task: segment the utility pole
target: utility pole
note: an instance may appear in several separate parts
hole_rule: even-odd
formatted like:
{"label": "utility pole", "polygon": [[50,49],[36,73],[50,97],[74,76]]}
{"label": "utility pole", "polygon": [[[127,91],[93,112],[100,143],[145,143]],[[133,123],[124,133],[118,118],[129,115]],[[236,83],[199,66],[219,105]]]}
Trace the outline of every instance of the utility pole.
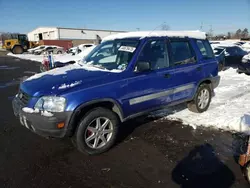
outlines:
{"label": "utility pole", "polygon": [[201,22],[200,28],[201,32],[203,28],[203,22]]}

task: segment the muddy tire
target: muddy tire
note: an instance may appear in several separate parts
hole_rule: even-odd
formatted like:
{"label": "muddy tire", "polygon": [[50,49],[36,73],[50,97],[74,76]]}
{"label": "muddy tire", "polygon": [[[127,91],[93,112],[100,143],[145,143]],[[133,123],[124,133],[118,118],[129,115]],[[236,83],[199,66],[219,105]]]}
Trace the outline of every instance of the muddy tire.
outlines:
{"label": "muddy tire", "polygon": [[22,54],[24,52],[24,48],[23,50],[22,46],[14,46],[12,50],[12,53],[15,54]]}
{"label": "muddy tire", "polygon": [[209,107],[211,100],[212,96],[212,92],[210,86],[207,84],[201,84],[198,88],[195,95],[193,100],[189,102],[188,103],[187,105],[189,110],[196,113],[201,113],[206,111]]}
{"label": "muddy tire", "polygon": [[85,154],[94,155],[100,154],[107,151],[108,150],[113,146],[116,140],[118,134],[118,130],[119,120],[116,114],[108,109],[107,109],[99,107],[90,111],[83,117],[78,126],[74,136],[72,139],[76,139],[72,141],[76,146],[79,151],[85,153]]}

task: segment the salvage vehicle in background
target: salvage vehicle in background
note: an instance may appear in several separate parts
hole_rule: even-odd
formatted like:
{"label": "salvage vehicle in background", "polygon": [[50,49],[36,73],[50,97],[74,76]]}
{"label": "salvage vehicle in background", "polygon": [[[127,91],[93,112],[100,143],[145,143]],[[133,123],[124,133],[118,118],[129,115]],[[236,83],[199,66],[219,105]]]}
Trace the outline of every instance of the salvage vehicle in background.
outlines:
{"label": "salvage vehicle in background", "polygon": [[238,65],[241,64],[242,60],[243,57],[249,53],[245,51],[240,47],[235,45],[217,45],[217,47],[222,48],[224,48],[226,52],[225,53],[225,66],[229,67],[238,68]]}
{"label": "salvage vehicle in background", "polygon": [[219,71],[222,71],[225,67],[225,52],[226,50],[224,48],[216,47],[213,49],[216,59],[218,60],[218,67]]}
{"label": "salvage vehicle in background", "polygon": [[64,53],[64,49],[62,47],[56,46],[45,46],[43,47],[38,49],[33,52],[35,55],[38,55],[48,52],[56,54],[60,54]]}
{"label": "salvage vehicle in background", "polygon": [[74,54],[72,55],[78,54],[85,50],[85,49],[96,45],[94,44],[81,44],[75,47],[70,48],[67,52],[68,53]]}
{"label": "salvage vehicle in background", "polygon": [[12,102],[14,112],[22,125],[37,134],[47,137],[71,137],[79,151],[92,155],[104,152],[111,148],[117,140],[119,128],[122,122],[157,109],[182,103],[186,103],[190,111],[198,113],[205,112],[209,107],[215,88],[219,85],[218,64],[205,33],[196,31],[156,31],[152,32],[132,32],[113,35],[104,38],[101,44],[94,48],[82,62],[77,63],[31,76],[20,85],[20,89]]}
{"label": "salvage vehicle in background", "polygon": [[246,55],[243,57],[241,62],[238,66],[237,72],[240,73],[245,73],[246,75],[250,75],[250,54],[249,54],[247,55]]}
{"label": "salvage vehicle in background", "polygon": [[33,42],[28,40],[28,38],[26,34],[13,34],[12,36],[11,34],[11,39],[4,40],[3,48],[10,51],[14,54],[21,54],[31,48],[33,48],[39,45],[39,43],[37,42]]}

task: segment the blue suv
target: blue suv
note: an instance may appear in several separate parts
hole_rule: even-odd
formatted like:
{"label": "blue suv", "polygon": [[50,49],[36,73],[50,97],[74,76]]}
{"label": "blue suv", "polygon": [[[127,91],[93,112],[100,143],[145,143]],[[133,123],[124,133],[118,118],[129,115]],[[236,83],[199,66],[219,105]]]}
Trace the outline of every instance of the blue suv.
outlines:
{"label": "blue suv", "polygon": [[220,78],[218,74],[218,63],[205,34],[197,31],[183,32],[160,32],[133,32],[114,35],[106,38],[82,61],[46,72],[34,75],[21,83],[19,91],[12,103],[15,115],[19,118],[21,124],[37,134],[47,137],[71,137],[80,151],[89,154],[98,154],[106,151],[114,144],[118,134],[119,127],[124,121],[160,108],[186,102],[188,107],[192,112],[201,113],[207,110],[214,92],[214,88],[218,86]]}

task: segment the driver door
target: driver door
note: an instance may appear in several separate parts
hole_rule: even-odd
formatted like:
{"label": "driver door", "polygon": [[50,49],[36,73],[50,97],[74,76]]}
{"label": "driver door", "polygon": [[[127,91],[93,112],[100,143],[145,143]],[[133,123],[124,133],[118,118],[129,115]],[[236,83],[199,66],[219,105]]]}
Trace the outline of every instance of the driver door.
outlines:
{"label": "driver door", "polygon": [[126,115],[129,116],[143,112],[149,110],[163,106],[172,102],[173,96],[173,88],[174,84],[173,81],[174,75],[174,71],[169,63],[169,55],[165,38],[160,38],[153,40],[147,41],[139,55],[137,62],[149,62],[151,69],[147,71],[143,72],[136,72],[137,64],[135,67],[135,71],[131,73],[131,76],[128,80],[128,84],[127,95],[125,96],[124,103],[126,107]]}

